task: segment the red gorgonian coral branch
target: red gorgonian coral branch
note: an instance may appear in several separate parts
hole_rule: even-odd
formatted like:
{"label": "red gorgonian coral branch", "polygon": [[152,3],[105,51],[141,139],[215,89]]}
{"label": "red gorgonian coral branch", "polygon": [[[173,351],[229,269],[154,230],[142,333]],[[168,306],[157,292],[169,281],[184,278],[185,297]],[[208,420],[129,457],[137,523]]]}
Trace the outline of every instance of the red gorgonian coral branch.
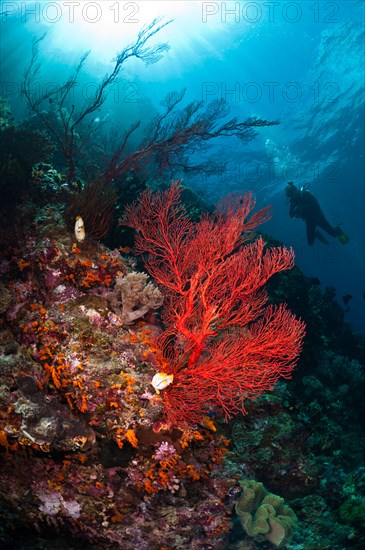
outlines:
{"label": "red gorgonian coral branch", "polygon": [[252,243],[252,230],[270,217],[268,207],[252,213],[255,203],[251,193],[227,198],[213,215],[204,215],[198,223],[192,222],[187,215],[180,200],[181,188],[179,182],[174,182],[167,191],[154,194],[147,189],[137,202],[127,207],[121,223],[137,229],[136,248],[139,253],[147,254],[146,267],[152,277],[164,287],[165,295],[163,314],[164,330],[157,340],[162,370],[174,376],[173,384],[163,392],[165,411],[171,423],[196,422],[212,410],[223,413],[226,419],[239,411],[245,412],[245,400],[254,398],[273,387],[279,378],[289,376],[298,358],[304,334],[304,323],[294,317],[285,305],[265,307],[267,297],[264,286],[271,275],[294,266],[294,254],[292,250],[281,247],[267,249],[261,237]]}

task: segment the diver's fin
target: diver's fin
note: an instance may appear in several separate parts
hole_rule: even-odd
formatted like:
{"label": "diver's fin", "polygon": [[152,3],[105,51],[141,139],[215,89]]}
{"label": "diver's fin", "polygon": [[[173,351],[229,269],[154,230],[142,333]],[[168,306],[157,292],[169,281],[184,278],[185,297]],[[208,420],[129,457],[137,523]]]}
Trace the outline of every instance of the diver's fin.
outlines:
{"label": "diver's fin", "polygon": [[341,230],[341,231],[337,237],[338,241],[343,245],[348,243],[350,239],[349,239],[348,235]]}

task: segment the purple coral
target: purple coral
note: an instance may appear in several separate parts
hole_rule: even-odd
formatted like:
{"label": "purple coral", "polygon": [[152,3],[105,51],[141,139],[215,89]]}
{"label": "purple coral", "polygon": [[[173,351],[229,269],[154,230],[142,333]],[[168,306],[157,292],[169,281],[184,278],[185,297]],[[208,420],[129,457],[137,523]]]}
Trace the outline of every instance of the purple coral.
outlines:
{"label": "purple coral", "polygon": [[155,460],[160,461],[165,460],[176,454],[176,448],[172,445],[165,441],[161,442],[163,443],[156,444],[156,451],[153,457]]}
{"label": "purple coral", "polygon": [[77,501],[73,500],[66,501],[61,494],[53,491],[47,491],[43,492],[39,492],[38,496],[42,503],[39,508],[41,512],[47,516],[54,516],[60,513],[62,515],[67,516],[73,519],[78,519],[81,513],[81,506]]}

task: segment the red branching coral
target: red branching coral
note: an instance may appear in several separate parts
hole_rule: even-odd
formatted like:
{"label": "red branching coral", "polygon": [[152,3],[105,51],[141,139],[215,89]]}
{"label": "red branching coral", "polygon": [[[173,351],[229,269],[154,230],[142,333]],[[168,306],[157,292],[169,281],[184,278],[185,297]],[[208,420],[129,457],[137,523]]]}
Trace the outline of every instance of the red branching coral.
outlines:
{"label": "red branching coral", "polygon": [[304,333],[304,323],[293,316],[284,305],[265,307],[267,296],[263,286],[273,274],[292,267],[294,262],[294,251],[282,247],[266,249],[262,238],[252,242],[252,230],[269,218],[269,208],[264,208],[252,214],[255,202],[250,193],[243,196],[231,196],[222,203],[214,215],[204,217],[197,223],[193,223],[186,214],[180,201],[180,182],[174,182],[167,191],[154,194],[148,190],[141,195],[140,200],[127,208],[121,223],[137,229],[136,248],[139,253],[148,253],[146,266],[150,274],[164,289],[165,296],[163,317],[165,329],[157,341],[159,369],[174,376],[174,383],[164,391],[165,409],[170,422],[197,422],[206,413],[213,410],[223,413],[226,419],[239,411],[245,412],[244,402],[272,388],[280,377],[289,377],[298,357]]}

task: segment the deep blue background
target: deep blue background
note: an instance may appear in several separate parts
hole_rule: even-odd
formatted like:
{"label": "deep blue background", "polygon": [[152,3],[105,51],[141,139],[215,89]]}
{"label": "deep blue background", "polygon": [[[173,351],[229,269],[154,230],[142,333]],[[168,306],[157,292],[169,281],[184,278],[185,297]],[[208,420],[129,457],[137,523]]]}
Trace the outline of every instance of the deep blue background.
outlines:
{"label": "deep blue background", "polygon": [[[166,93],[186,87],[187,100],[210,100],[222,97],[227,99],[233,115],[243,119],[253,115],[281,122],[280,126],[262,129],[254,142],[244,145],[234,138],[219,140],[198,160],[217,165],[219,173],[210,179],[201,174],[187,181],[211,202],[232,191],[254,190],[258,206],[272,204],[272,218],[263,229],[295,249],[297,262],[307,275],[318,277],[323,286],[335,286],[340,304],[342,295],[352,294],[347,317],[357,330],[365,333],[364,295],[365,287],[364,251],[365,247],[364,142],[364,2],[347,0],[334,2],[154,2],[122,2],[118,21],[112,20],[109,2],[99,2],[101,16],[99,22],[91,22],[98,12],[87,11],[72,22],[61,1],[59,14],[49,2],[26,2],[29,12],[21,11],[21,2],[1,2],[10,15],[2,17],[1,60],[2,95],[9,99],[15,116],[20,119],[28,114],[19,92],[23,71],[29,61],[32,37],[48,33],[40,49],[42,83],[59,82],[65,79],[83,51],[92,50],[78,89],[85,94],[112,66],[111,59],[116,51],[132,40],[144,22],[159,14],[174,17],[174,21],[159,33],[158,40],[169,40],[171,50],[160,62],[147,68],[137,61],[129,62],[117,90],[112,92],[101,116],[125,129],[136,117],[148,121]],[[345,247],[332,238],[330,245],[307,246],[303,221],[289,218],[284,191],[288,179],[300,185],[308,184],[332,224],[342,223],[351,240]],[[135,12],[132,22],[125,20],[132,8]]]}

